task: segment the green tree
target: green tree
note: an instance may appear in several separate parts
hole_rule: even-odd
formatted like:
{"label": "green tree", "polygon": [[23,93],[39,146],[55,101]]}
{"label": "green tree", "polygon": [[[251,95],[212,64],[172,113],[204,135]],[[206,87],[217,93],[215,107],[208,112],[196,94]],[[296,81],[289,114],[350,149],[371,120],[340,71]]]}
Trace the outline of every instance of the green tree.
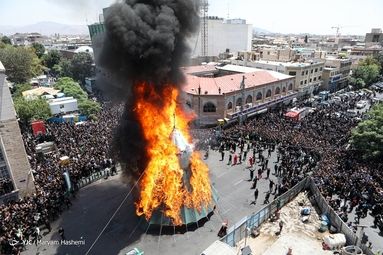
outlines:
{"label": "green tree", "polygon": [[350,80],[350,83],[358,88],[363,88],[361,87],[369,86],[378,80],[380,75],[381,67],[379,63],[376,59],[369,57],[359,62],[358,67],[353,70],[353,72],[352,76]]}
{"label": "green tree", "polygon": [[0,60],[3,64],[6,70],[6,72],[9,81],[17,83],[24,83],[36,75],[41,74],[41,66],[37,56],[33,51],[24,47],[15,47],[8,45],[4,48],[0,48]]}
{"label": "green tree", "polygon": [[368,119],[361,122],[358,125],[352,132],[351,142],[356,149],[362,152],[364,158],[378,158],[383,159],[383,103],[379,103],[381,104],[376,105],[369,111],[368,115]]}
{"label": "green tree", "polygon": [[40,120],[40,119],[44,120],[48,119],[51,115],[49,105],[46,100],[43,99],[27,100],[22,97],[18,97],[14,102],[15,108],[18,116],[23,123],[26,124],[33,120]]}
{"label": "green tree", "polygon": [[93,70],[92,64],[93,66],[93,60],[90,54],[86,52],[80,52],[82,53],[75,54],[75,55],[71,61],[71,70],[72,76],[71,76],[73,79],[78,81],[83,84],[85,83],[85,78],[93,75],[92,69]]}
{"label": "green tree", "polygon": [[66,96],[71,96],[77,99],[78,101],[78,105],[80,113],[88,116],[92,116],[99,112],[101,109],[101,107],[99,103],[92,100],[88,99],[88,95],[86,91],[83,90],[79,83],[73,80],[72,78],[68,77],[64,77],[58,79],[54,87],[57,89],[61,90]]}
{"label": "green tree", "polygon": [[2,36],[1,41],[2,43],[12,45],[12,43],[10,38],[6,36]]}
{"label": "green tree", "polygon": [[379,65],[380,67],[380,74],[383,75],[383,52],[381,53],[375,57],[375,59]]}
{"label": "green tree", "polygon": [[18,84],[14,85],[14,89],[13,96],[14,98],[18,98],[22,96],[22,92],[32,89],[32,88],[31,84],[26,83],[24,84]]}
{"label": "green tree", "polygon": [[40,58],[44,55],[45,51],[45,49],[44,45],[40,44],[41,43],[34,42],[33,44],[32,42],[32,47],[35,51],[35,52],[38,57],[39,58]]}
{"label": "green tree", "polygon": [[59,78],[55,84],[55,88],[60,90],[67,96],[71,96],[79,100],[84,100],[88,99],[88,94],[81,87],[79,83],[74,81],[72,78],[68,77],[62,77],[64,78]]}
{"label": "green tree", "polygon": [[60,52],[56,50],[52,50],[42,57],[43,64],[47,67],[47,68],[52,69],[54,66],[59,64],[62,57]]}
{"label": "green tree", "polygon": [[73,75],[71,63],[70,61],[66,59],[62,59],[59,64],[60,65],[56,65],[52,68],[54,68],[54,70],[58,70],[60,72],[58,73],[60,77],[69,77],[73,78]]}
{"label": "green tree", "polygon": [[83,100],[79,101],[78,108],[79,106],[80,113],[87,116],[91,116],[97,114],[101,109],[101,107],[99,103],[92,100],[86,99],[88,100]]}

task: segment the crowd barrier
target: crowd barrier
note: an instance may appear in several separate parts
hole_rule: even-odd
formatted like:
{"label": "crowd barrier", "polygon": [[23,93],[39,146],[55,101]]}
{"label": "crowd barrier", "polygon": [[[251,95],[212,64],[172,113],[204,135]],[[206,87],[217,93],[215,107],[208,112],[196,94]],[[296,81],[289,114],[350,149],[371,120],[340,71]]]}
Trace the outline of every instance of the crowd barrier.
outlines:
{"label": "crowd barrier", "polygon": [[106,176],[110,176],[110,170],[101,170],[101,171],[93,173],[93,174],[87,177],[80,179],[77,184],[77,189],[80,189],[94,182],[106,177]]}
{"label": "crowd barrier", "polygon": [[289,202],[298,194],[306,188],[309,178],[307,177],[297,184],[291,189],[267,205],[257,212],[249,216],[244,217],[244,218],[232,226],[228,231],[228,233],[225,237],[221,238],[221,241],[226,243],[233,247],[241,240],[247,236],[247,228],[251,228],[260,226],[264,222],[280,208]]}
{"label": "crowd barrier", "polygon": [[[272,202],[253,214],[245,217],[230,228],[229,229],[227,235],[220,239],[221,241],[226,243],[233,247],[235,247],[238,242],[248,236],[247,229],[260,226],[264,222],[268,220],[275,212],[293,199],[301,192],[309,189],[313,195],[309,199],[314,199],[322,214],[327,214],[333,226],[340,232],[346,235],[347,245],[355,245],[358,243],[359,237],[348,227],[328,204],[320,192],[314,181],[311,177],[307,177]],[[375,255],[367,246],[362,244],[360,247],[366,255]]]}

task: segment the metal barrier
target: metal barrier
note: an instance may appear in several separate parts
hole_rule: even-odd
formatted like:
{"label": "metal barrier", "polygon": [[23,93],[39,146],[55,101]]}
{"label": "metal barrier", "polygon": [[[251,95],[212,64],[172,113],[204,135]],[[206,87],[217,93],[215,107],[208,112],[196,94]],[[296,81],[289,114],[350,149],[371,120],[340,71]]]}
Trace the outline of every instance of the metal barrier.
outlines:
{"label": "metal barrier", "polygon": [[85,177],[79,180],[77,184],[77,189],[80,189],[88,185],[105,177],[109,174],[110,174],[110,170],[101,170],[101,171],[93,173],[91,176]]}
{"label": "metal barrier", "polygon": [[301,181],[288,191],[280,196],[269,204],[256,213],[245,217],[234,225],[228,230],[228,234],[224,237],[219,240],[226,243],[234,247],[236,243],[245,238],[246,234],[246,229],[260,226],[264,222],[279,209],[289,202],[298,194],[305,189],[310,179],[307,177]]}
{"label": "metal barrier", "polygon": [[[227,235],[220,239],[220,241],[224,242],[233,247],[241,240],[246,237],[246,228],[251,228],[260,226],[264,222],[279,209],[289,202],[305,189],[310,189],[317,205],[321,211],[329,216],[332,225],[337,228],[339,232],[345,234],[348,245],[356,245],[358,241],[357,235],[348,227],[328,204],[320,192],[314,181],[311,177],[307,177],[301,181],[288,191],[254,214],[245,217],[230,228]],[[360,247],[366,255],[375,255],[366,245],[360,245]]]}
{"label": "metal barrier", "polygon": [[[322,213],[326,213],[328,216],[332,225],[340,232],[344,234],[346,236],[346,240],[348,245],[356,245],[358,242],[359,237],[357,236],[337,214],[329,205],[325,199],[320,192],[313,179],[311,177],[309,180],[309,187],[318,206]],[[374,255],[374,254],[367,246],[362,244],[362,245],[358,246],[363,250],[364,254],[369,255]]]}

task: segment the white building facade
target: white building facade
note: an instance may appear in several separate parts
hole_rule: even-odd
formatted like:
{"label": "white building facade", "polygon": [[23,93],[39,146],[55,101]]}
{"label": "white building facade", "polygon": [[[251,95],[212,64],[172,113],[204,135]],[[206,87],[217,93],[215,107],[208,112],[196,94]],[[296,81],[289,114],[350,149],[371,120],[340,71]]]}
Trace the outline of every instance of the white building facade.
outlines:
{"label": "white building facade", "polygon": [[[207,52],[206,56],[217,56],[221,53],[226,52],[228,49],[230,52],[247,51],[251,51],[252,39],[252,25],[246,23],[246,20],[240,19],[229,19],[227,20],[216,17],[209,17],[208,21],[208,27],[207,31],[208,37],[207,44],[208,42]],[[202,40],[201,33],[198,33],[197,35],[190,39],[190,46],[192,50],[192,56],[194,57],[201,56],[202,50]]]}

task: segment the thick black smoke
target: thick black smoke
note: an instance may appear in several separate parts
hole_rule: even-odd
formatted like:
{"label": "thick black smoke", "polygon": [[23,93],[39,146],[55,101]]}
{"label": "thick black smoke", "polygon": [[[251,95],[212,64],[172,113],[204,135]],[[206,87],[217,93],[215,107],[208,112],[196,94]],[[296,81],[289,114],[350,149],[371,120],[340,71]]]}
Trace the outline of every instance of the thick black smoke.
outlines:
{"label": "thick black smoke", "polygon": [[190,51],[186,40],[197,30],[199,22],[197,1],[191,0],[125,0],[110,7],[105,11],[105,25],[106,31],[103,49],[98,63],[111,78],[104,90],[116,98],[123,98],[126,102],[126,109],[116,136],[114,146],[116,154],[119,160],[125,162],[129,168],[143,170],[145,163],[145,142],[134,111],[135,96],[133,92],[134,87],[138,82],[145,81],[153,83],[160,94],[164,85],[170,83],[179,87],[183,80],[183,75],[179,68],[189,59]]}

